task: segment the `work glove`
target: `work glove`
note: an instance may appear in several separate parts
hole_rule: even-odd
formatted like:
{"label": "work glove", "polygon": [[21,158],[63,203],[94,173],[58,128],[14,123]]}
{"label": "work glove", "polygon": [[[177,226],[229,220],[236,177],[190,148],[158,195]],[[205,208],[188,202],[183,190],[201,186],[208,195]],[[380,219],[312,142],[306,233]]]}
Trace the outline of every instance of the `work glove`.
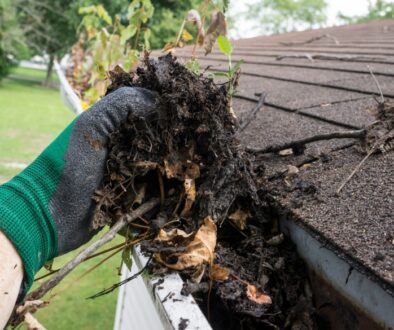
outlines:
{"label": "work glove", "polygon": [[37,159],[22,172],[0,188],[0,229],[13,243],[23,261],[25,273],[23,292],[28,292],[37,271],[48,261],[57,256],[72,250],[87,242],[95,233],[90,230],[90,222],[95,205],[92,199],[94,192],[100,185],[105,170],[108,151],[106,147],[110,134],[118,129],[131,113],[135,116],[145,118],[154,114],[156,107],[156,95],[152,92],[142,88],[123,87],[105,97],[79,116],[39,155]]}

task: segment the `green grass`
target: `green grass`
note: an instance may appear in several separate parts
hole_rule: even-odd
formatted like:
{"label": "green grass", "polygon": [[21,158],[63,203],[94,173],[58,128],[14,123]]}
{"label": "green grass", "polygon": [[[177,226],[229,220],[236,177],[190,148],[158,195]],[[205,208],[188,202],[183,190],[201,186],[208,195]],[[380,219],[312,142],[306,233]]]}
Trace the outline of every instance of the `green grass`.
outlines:
{"label": "green grass", "polygon": [[24,81],[6,79],[0,85],[0,181],[8,179],[20,171],[19,169],[5,168],[7,163],[15,162],[28,164],[73,120],[74,114],[63,105],[58,90],[48,89],[38,84]]}
{"label": "green grass", "polygon": [[[19,80],[5,79],[0,85],[0,183],[10,179],[21,170],[10,166],[10,163],[28,164],[74,119],[74,114],[62,104],[58,90],[44,88],[40,84]],[[119,281],[116,269],[119,265],[120,256],[116,255],[96,270],[79,281],[75,281],[82,273],[100,261],[100,257],[91,260],[81,265],[63,281],[62,285],[52,291],[54,294],[63,288],[67,288],[51,301],[50,305],[36,314],[40,322],[49,329],[112,329],[115,313],[117,294],[116,292],[95,300],[86,300],[87,297]],[[62,265],[77,253],[75,251],[67,255],[55,259],[55,268]],[[118,244],[122,240],[118,238],[113,244]],[[25,69],[21,70],[17,71],[26,74]],[[74,285],[67,289],[70,284]],[[41,270],[40,274],[46,272]]]}
{"label": "green grass", "polygon": [[[28,79],[33,79],[37,80],[44,81],[46,77],[46,71],[37,69],[18,67],[20,66],[13,68],[11,71],[11,75],[19,79],[27,78]],[[58,81],[58,78],[55,72],[52,73],[52,78],[54,81]]]}
{"label": "green grass", "polygon": [[[64,280],[64,282],[51,292],[48,296],[60,292],[58,296],[55,296],[49,305],[36,313],[37,319],[48,329],[76,329],[80,330],[103,329],[113,329],[117,295],[117,291],[101,297],[92,300],[86,298],[116,283],[120,280],[117,274],[120,263],[120,254],[114,256],[91,273],[87,275],[81,280],[77,281],[79,276],[105,258],[107,254],[103,256],[97,257],[82,264]],[[84,247],[67,255],[56,259],[53,266],[54,270],[59,266],[63,265],[73,257]],[[121,237],[117,237],[108,247],[121,243],[122,241]],[[45,274],[48,271],[42,270],[39,275]]]}

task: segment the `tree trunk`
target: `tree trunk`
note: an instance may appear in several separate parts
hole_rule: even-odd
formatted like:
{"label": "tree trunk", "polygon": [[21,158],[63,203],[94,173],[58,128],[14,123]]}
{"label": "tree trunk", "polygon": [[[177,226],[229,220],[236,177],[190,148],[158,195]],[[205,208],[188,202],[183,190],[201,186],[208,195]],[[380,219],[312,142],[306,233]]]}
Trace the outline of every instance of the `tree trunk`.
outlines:
{"label": "tree trunk", "polygon": [[52,79],[52,75],[54,63],[54,54],[51,54],[49,60],[49,62],[47,67],[46,80],[45,78],[44,86],[49,87],[51,84]]}

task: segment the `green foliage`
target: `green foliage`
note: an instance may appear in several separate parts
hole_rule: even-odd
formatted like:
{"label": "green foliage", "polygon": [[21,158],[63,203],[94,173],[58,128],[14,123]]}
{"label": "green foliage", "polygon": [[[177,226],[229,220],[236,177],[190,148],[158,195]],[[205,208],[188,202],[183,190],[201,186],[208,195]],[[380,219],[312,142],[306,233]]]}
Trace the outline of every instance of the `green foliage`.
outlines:
{"label": "green foliage", "polygon": [[10,57],[17,59],[25,58],[29,56],[29,51],[21,29],[19,28],[18,15],[16,9],[11,0],[0,0],[0,80],[8,74],[12,64]]}
{"label": "green foliage", "polygon": [[243,64],[243,60],[238,61],[235,65],[232,65],[232,61],[231,56],[232,58],[233,47],[230,40],[226,36],[220,35],[217,39],[218,46],[220,51],[228,58],[228,72],[213,72],[212,76],[220,77],[224,77],[228,79],[227,87],[228,107],[231,114],[235,116],[232,106],[232,100],[236,92],[241,65]]}
{"label": "green foliage", "polygon": [[226,36],[220,35],[217,39],[218,46],[220,51],[225,55],[230,58],[233,51],[233,49],[232,45],[230,41]]}
{"label": "green foliage", "polygon": [[394,18],[394,3],[390,0],[379,0],[373,1],[369,0],[368,11],[367,15],[357,16],[348,16],[341,14],[343,13],[338,13],[338,18],[347,23],[357,23],[366,22],[374,20]]}
{"label": "green foliage", "polygon": [[8,75],[10,70],[10,62],[2,48],[0,48],[0,80]]}
{"label": "green foliage", "polygon": [[307,27],[311,28],[321,26],[326,20],[326,12],[327,4],[326,0],[260,0],[258,3],[249,5],[247,17],[253,19],[258,19],[259,22],[259,26],[263,33],[279,33],[298,30],[298,29]]}
{"label": "green foliage", "polygon": [[108,83],[105,79],[107,72],[113,69],[118,65],[122,66],[126,71],[130,70],[133,65],[137,63],[141,50],[150,48],[149,44],[150,30],[147,25],[154,12],[153,6],[150,0],[133,0],[126,9],[124,19],[118,14],[113,19],[102,5],[92,5],[80,8],[79,12],[83,17],[80,27],[87,36],[86,45],[80,45],[86,47],[85,54],[91,54],[91,58],[93,62],[90,66],[86,64],[76,65],[81,68],[85,72],[76,72],[73,78],[77,80],[82,80],[89,76],[88,89],[84,91],[82,95],[85,107],[87,107],[96,102],[104,93]]}
{"label": "green foliage", "polygon": [[198,8],[202,0],[185,0],[181,1],[169,0],[157,0],[159,1],[154,1],[155,11],[149,23],[152,32],[151,43],[152,49],[159,49],[172,40],[177,33],[188,11],[193,8]]}

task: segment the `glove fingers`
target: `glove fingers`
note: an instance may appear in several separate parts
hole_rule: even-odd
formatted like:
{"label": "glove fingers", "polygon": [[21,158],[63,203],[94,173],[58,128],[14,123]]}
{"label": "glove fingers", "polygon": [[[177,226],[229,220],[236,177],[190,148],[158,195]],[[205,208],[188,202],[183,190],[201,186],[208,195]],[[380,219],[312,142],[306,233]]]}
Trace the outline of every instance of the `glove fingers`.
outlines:
{"label": "glove fingers", "polygon": [[69,145],[64,156],[64,169],[56,190],[49,203],[50,210],[57,226],[58,234],[59,253],[62,254],[74,249],[89,240],[95,233],[90,230],[91,216],[95,207],[92,197],[94,192],[99,186],[102,180],[108,152],[105,145],[110,134],[119,128],[131,113],[135,115],[144,117],[153,112],[157,109],[155,94],[147,90],[140,88],[123,87],[108,95],[76,119],[71,135]]}

